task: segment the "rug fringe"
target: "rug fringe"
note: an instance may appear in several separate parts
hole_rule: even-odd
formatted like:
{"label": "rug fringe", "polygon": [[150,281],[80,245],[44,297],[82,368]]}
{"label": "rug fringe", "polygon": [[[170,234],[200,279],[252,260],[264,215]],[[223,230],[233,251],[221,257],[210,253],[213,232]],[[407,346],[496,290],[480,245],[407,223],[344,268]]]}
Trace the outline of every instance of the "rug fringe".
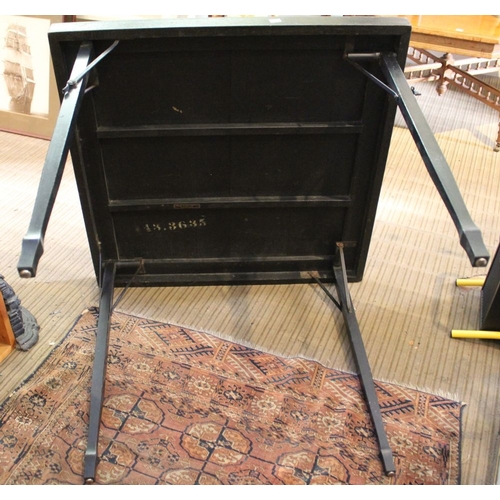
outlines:
{"label": "rug fringe", "polygon": [[377,378],[376,381],[393,385],[398,385],[410,389],[421,392],[423,392],[437,396],[454,401],[459,403],[463,406],[466,406],[466,403],[462,402],[459,397],[457,393],[451,393],[441,389],[430,389],[425,387],[419,386],[410,386],[406,385],[394,380],[382,379]]}
{"label": "rug fringe", "polygon": [[[219,332],[203,329],[202,331],[221,340],[237,344],[250,349],[261,351],[273,356],[281,357],[287,359],[300,359],[320,364],[327,368],[358,376],[358,373],[347,369],[334,366],[326,365],[312,358],[302,355],[289,355],[269,349],[266,347],[255,345],[247,341]],[[429,390],[428,388],[417,386],[412,386],[393,380],[374,378],[375,382],[385,383],[399,386],[403,388],[433,395],[459,403],[464,407],[466,403],[462,402],[457,393],[452,393],[439,389],[435,389]],[[132,316],[147,320],[152,320],[164,323],[181,328],[187,328],[195,331],[199,331],[199,327],[187,325],[179,325],[155,318],[138,315],[125,312],[118,309],[113,312],[118,313],[128,316]],[[97,311],[99,308],[91,308]]]}

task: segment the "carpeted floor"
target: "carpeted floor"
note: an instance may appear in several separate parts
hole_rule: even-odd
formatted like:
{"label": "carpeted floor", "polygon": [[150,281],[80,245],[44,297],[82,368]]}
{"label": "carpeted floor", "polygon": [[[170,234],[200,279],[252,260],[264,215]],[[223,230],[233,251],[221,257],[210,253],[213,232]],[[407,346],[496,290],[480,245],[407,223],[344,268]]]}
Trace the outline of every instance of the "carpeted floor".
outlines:
{"label": "carpeted floor", "polygon": [[[385,477],[379,455],[379,450],[357,376],[322,366],[318,363],[299,358],[286,359],[185,328],[115,312],[112,321],[107,376],[96,481],[101,484],[294,484],[459,484],[460,460],[459,456],[461,404],[442,397],[385,383],[377,383],[377,389],[390,444],[395,457],[396,475]],[[0,484],[83,484],[83,459],[87,432],[91,365],[93,357],[98,311],[94,310],[84,313],[73,329],[42,365],[0,408]]]}

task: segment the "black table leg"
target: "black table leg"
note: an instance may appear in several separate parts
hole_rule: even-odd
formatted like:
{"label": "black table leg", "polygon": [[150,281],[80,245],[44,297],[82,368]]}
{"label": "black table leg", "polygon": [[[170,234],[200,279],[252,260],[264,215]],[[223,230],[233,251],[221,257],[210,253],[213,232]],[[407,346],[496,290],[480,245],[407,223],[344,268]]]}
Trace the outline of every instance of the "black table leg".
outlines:
{"label": "black table leg", "polygon": [[104,272],[102,284],[99,312],[97,334],[92,379],[88,436],[88,441],[84,459],[84,480],[86,484],[90,484],[94,483],[97,463],[99,429],[102,410],[106,373],[111,311],[113,299],[114,282],[116,267],[115,263],[107,263],[104,267]]}
{"label": "black table leg", "polygon": [[374,382],[359,326],[349,293],[346,275],[342,248],[340,248],[341,266],[334,266],[333,270],[335,275],[337,292],[340,300],[341,309],[353,351],[365,397],[375,430],[380,449],[381,457],[386,475],[391,476],[395,474],[395,466],[392,451],[389,444],[385,430]]}
{"label": "black table leg", "polygon": [[[26,235],[23,239],[21,253],[18,265],[19,275],[23,278],[30,278],[35,276],[39,260],[43,253],[43,247],[44,237],[60,184],[69,150],[73,137],[73,133],[87,82],[87,78],[82,78],[72,90],[63,97],[60,110],[45,161],[30,224]],[[91,57],[92,49],[92,43],[82,43],[72,69],[71,76],[75,77],[86,68]]]}

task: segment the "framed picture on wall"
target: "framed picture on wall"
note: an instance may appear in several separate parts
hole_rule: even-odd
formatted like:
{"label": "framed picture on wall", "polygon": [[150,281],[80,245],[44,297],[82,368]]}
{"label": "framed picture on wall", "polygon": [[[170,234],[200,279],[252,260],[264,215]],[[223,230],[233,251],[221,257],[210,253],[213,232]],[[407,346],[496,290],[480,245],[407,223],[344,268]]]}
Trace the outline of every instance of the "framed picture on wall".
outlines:
{"label": "framed picture on wall", "polygon": [[52,22],[63,22],[65,16],[0,16],[0,130],[49,139],[52,134],[58,114],[60,103],[51,61],[47,34]]}

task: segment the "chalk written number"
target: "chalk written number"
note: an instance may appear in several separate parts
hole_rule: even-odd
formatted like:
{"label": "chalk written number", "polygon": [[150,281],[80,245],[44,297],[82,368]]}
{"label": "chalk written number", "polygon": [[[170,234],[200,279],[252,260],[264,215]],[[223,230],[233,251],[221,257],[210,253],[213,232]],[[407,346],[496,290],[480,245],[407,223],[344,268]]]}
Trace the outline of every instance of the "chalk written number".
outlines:
{"label": "chalk written number", "polygon": [[196,219],[185,220],[170,222],[165,226],[158,224],[145,224],[143,229],[147,232],[173,231],[184,230],[184,229],[193,228],[203,227],[207,225],[205,217],[200,217],[202,218]]}

